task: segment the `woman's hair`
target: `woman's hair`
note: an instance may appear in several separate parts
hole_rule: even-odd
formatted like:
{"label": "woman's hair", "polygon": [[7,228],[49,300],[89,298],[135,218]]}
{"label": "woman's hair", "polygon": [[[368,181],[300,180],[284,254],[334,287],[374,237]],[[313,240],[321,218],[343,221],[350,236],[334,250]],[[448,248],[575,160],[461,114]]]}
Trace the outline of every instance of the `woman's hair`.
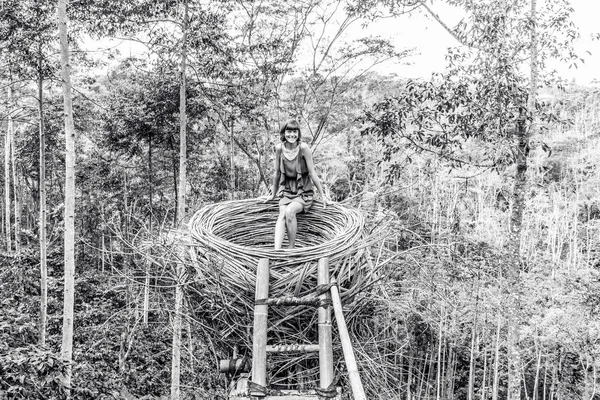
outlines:
{"label": "woman's hair", "polygon": [[290,119],[283,124],[280,130],[280,138],[281,142],[285,142],[285,133],[286,129],[292,130],[296,130],[298,133],[298,141],[302,140],[301,139],[301,131],[298,122],[294,119]]}

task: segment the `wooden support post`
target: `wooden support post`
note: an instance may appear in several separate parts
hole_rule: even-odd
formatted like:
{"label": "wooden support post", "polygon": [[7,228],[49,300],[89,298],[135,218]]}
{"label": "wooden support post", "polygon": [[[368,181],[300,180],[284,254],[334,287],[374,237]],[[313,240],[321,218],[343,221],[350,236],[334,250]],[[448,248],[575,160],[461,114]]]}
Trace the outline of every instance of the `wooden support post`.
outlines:
{"label": "wooden support post", "polygon": [[[326,303],[318,308],[318,325],[319,347],[320,377],[320,388],[325,389],[329,387],[333,381],[334,377],[333,372],[332,326],[331,309],[328,303],[331,297],[328,291],[318,296],[322,302]],[[318,260],[318,270],[317,281],[318,285],[327,285],[329,282],[329,269],[328,258],[322,258]]]}
{"label": "wooden support post", "polygon": [[360,378],[353,350],[343,313],[341,301],[336,281],[332,278],[331,282],[333,285],[331,288],[331,294],[334,312],[337,323],[345,361],[347,368],[351,387],[353,394],[354,400],[366,400],[364,389]]}
{"label": "wooden support post", "polygon": [[[266,364],[267,358],[266,348],[267,340],[267,330],[268,308],[266,304],[262,305],[255,305],[254,312],[253,352],[252,355],[252,382],[263,387],[267,387],[267,368]],[[269,260],[265,258],[259,260],[256,279],[255,300],[264,299],[268,298],[269,292]],[[250,389],[250,396],[264,397],[266,394],[261,391]]]}

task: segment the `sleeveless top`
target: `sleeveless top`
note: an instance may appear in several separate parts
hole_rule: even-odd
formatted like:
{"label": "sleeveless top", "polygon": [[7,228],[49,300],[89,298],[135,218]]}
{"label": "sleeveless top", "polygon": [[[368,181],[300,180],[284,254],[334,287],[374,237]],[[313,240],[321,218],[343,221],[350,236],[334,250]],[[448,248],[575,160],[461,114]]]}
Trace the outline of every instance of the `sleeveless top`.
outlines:
{"label": "sleeveless top", "polygon": [[305,197],[313,195],[313,184],[310,178],[308,169],[304,158],[302,155],[302,150],[300,147],[296,156],[292,160],[288,160],[284,154],[284,148],[281,152],[279,169],[281,173],[279,183],[279,192],[281,196],[292,198],[300,196]]}

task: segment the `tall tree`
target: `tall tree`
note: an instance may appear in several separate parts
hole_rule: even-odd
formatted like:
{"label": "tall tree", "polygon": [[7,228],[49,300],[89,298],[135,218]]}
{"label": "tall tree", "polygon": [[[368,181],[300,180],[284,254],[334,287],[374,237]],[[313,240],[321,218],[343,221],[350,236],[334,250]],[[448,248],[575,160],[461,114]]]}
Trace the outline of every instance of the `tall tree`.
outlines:
{"label": "tall tree", "polygon": [[10,168],[11,153],[12,141],[11,137],[12,125],[12,111],[10,105],[12,101],[12,88],[10,84],[7,87],[8,109],[8,122],[5,135],[4,156],[4,195],[6,244],[7,251],[11,252],[12,246],[11,237],[12,233],[11,224],[11,213]]}
{"label": "tall tree", "polygon": [[[15,145],[16,147],[16,137],[14,120],[13,116],[9,112],[8,123],[8,130],[10,137],[11,144],[10,147],[12,172],[13,192],[14,216],[14,247],[18,257],[20,253],[21,219],[19,179],[17,173],[17,163]],[[13,101],[11,97],[9,97],[9,102]],[[10,110],[13,106],[8,106]]]}
{"label": "tall tree", "polygon": [[[507,348],[509,365],[508,382],[508,399],[520,399],[521,393],[521,360],[519,348],[521,333],[520,325],[521,303],[520,275],[521,269],[521,245],[523,218],[526,205],[527,176],[528,162],[527,155],[529,151],[530,139],[536,114],[536,98],[538,74],[537,61],[537,13],[536,0],[530,0],[530,13],[529,17],[530,35],[529,51],[530,59],[530,78],[527,101],[523,106],[517,121],[516,140],[515,146],[516,150],[515,164],[516,168],[513,190],[513,203],[511,217],[510,245],[514,258],[514,267],[509,271],[511,298],[511,311],[508,315],[508,333]],[[531,121],[532,125],[526,126],[527,118]]]}
{"label": "tall tree", "polygon": [[[55,58],[57,37],[55,24],[56,2],[48,0],[33,1],[29,0],[17,1],[11,0],[3,3],[3,10],[7,29],[0,32],[0,42],[10,55],[12,60],[11,69],[19,81],[35,81],[37,85],[37,103],[39,123],[39,165],[38,188],[39,213],[38,232],[40,251],[40,290],[41,294],[40,305],[40,343],[44,344],[45,340],[47,297],[47,246],[46,229],[47,219],[45,161],[44,102],[43,86],[45,81],[54,79],[56,73]],[[18,215],[14,223],[19,226]],[[24,200],[24,195],[18,197]]]}
{"label": "tall tree", "polygon": [[67,21],[67,10],[68,0],[58,0],[58,26],[60,45],[62,82],[62,86],[64,105],[65,152],[65,195],[64,218],[64,295],[61,357],[68,364],[65,382],[67,387],[71,387],[72,375],[73,335],[74,313],[75,263],[75,131],[73,117],[71,70],[69,59],[69,50]]}
{"label": "tall tree", "polygon": [[38,80],[37,84],[38,92],[38,107],[39,129],[39,177],[38,181],[39,193],[39,235],[40,257],[40,315],[39,338],[40,345],[44,346],[46,341],[48,281],[47,276],[47,239],[46,228],[47,220],[46,197],[46,138],[44,126],[43,97],[43,85],[44,77],[42,67],[42,60],[40,56],[38,63]]}
{"label": "tall tree", "polygon": [[[179,140],[180,144],[179,151],[179,185],[176,220],[181,225],[185,216],[185,206],[187,181],[186,176],[186,131],[187,125],[186,100],[186,93],[187,89],[186,80],[187,54],[188,16],[188,1],[183,0],[183,9],[180,72],[180,104],[179,117],[180,131]],[[171,379],[171,400],[179,400],[180,396],[181,341],[182,337],[183,287],[184,266],[182,262],[178,262],[176,267],[175,306],[173,320],[172,372]]]}

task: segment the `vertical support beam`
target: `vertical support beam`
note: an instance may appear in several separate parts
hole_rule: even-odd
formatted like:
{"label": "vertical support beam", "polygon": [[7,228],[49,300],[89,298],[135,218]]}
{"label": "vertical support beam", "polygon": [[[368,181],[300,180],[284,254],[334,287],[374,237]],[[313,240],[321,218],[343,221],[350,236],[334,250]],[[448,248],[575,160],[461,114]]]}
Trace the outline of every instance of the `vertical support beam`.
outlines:
{"label": "vertical support beam", "polygon": [[[262,305],[255,305],[254,312],[253,352],[252,363],[252,382],[263,387],[267,387],[267,380],[266,355],[268,307],[266,304]],[[255,300],[268,298],[269,292],[269,260],[265,258],[259,260],[256,279]],[[263,397],[266,395],[262,391],[250,389],[250,395]]]}
{"label": "vertical support beam", "polygon": [[354,400],[366,400],[364,389],[360,378],[353,350],[343,313],[341,301],[336,281],[332,278],[331,282],[333,285],[331,288],[331,292],[332,302],[341,342],[345,361],[347,368],[351,387],[353,394]]}
{"label": "vertical support beam", "polygon": [[[329,387],[333,381],[333,360],[332,337],[332,328],[331,309],[329,304],[331,297],[328,291],[318,296],[323,304],[318,309],[318,325],[319,347],[320,379],[320,388],[325,389]],[[327,285],[329,282],[329,267],[328,258],[322,258],[318,260],[318,272],[317,281],[318,285]]]}

